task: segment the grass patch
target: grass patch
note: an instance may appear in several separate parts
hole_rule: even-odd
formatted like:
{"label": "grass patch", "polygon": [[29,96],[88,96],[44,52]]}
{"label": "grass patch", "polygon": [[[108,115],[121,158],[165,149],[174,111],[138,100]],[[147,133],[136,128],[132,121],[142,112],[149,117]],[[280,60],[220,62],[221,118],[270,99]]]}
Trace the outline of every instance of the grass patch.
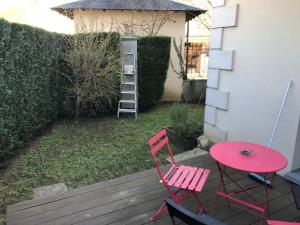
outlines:
{"label": "grass patch", "polygon": [[[79,121],[62,121],[55,124],[50,133],[41,137],[30,147],[22,154],[11,162],[9,168],[1,172],[0,185],[0,224],[4,224],[4,214],[7,205],[22,201],[32,197],[32,190],[34,187],[52,184],[61,182],[65,182],[68,187],[74,188],[109,179],[118,177],[153,167],[154,163],[148,151],[147,140],[163,128],[170,125],[170,104],[163,104],[149,112],[140,114],[138,119],[136,119],[126,117],[118,119],[114,116],[94,119],[83,119]],[[199,105],[189,105],[190,113],[200,121],[203,121],[204,107]],[[163,154],[159,156],[164,161],[166,154]],[[174,152],[180,152],[181,150],[174,147]]]}

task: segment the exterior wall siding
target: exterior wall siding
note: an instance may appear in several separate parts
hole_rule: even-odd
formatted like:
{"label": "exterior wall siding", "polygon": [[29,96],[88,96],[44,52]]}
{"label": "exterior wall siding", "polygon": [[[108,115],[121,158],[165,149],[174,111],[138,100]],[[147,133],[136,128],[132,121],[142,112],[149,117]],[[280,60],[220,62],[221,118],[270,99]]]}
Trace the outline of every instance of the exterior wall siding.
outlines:
{"label": "exterior wall siding", "polygon": [[[299,23],[300,13],[300,0],[279,0],[275,1],[269,0],[255,0],[251,1],[237,0],[226,0],[226,5],[217,5],[224,8],[236,8],[235,27],[231,26],[234,19],[230,18],[231,23],[229,27],[223,27],[222,43],[212,44],[222,51],[234,51],[233,64],[232,70],[225,70],[221,68],[217,74],[217,67],[210,71],[208,78],[209,88],[225,91],[229,93],[227,110],[216,108],[216,113],[212,109],[207,110],[205,132],[210,137],[218,141],[222,140],[235,141],[248,141],[268,145],[284,94],[290,80],[294,82],[286,101],[272,147],[287,157],[289,166],[279,173],[283,174],[300,167],[300,146],[299,133],[300,103],[299,99],[300,93],[300,66],[299,62],[300,54],[300,27]],[[220,40],[218,32],[214,30],[212,40]],[[215,118],[215,122],[211,124],[211,117]],[[215,15],[214,19],[222,20]],[[224,16],[225,12],[218,16]],[[232,16],[232,12],[227,15]]]}
{"label": "exterior wall siding", "polygon": [[209,68],[207,84],[206,105],[204,122],[205,122],[204,134],[213,141],[217,142],[220,141],[225,141],[227,138],[227,130],[221,127],[217,122],[219,111],[227,111],[229,106],[229,92],[220,88],[220,75],[222,70],[226,70],[230,71],[234,69],[234,50],[223,47],[223,38],[224,34],[229,27],[233,27],[237,25],[238,5],[234,4],[229,6],[225,5],[225,0],[213,0],[212,3],[213,8],[212,17],[211,44],[210,42],[211,49],[210,52]]}

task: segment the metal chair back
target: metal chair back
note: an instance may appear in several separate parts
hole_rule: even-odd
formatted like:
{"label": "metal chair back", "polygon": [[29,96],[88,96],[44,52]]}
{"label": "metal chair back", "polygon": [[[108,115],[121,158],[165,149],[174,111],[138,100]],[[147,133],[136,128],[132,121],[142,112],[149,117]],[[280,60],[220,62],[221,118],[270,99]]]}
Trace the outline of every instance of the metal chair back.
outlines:
{"label": "metal chair back", "polygon": [[167,182],[164,177],[164,174],[162,173],[159,161],[156,155],[159,152],[167,148],[168,152],[169,155],[173,164],[172,166],[176,166],[177,168],[177,165],[174,159],[167,135],[167,133],[166,129],[164,129],[161,131],[153,137],[148,141],[148,144],[150,148],[151,154],[152,155],[159,175],[163,183],[168,187]]}
{"label": "metal chair back", "polygon": [[300,210],[300,186],[298,185],[294,185],[296,184],[292,185],[292,190],[296,206],[297,209]]}
{"label": "metal chair back", "polygon": [[194,213],[188,210],[177,204],[173,201],[171,199],[167,199],[166,202],[167,208],[172,221],[172,225],[176,225],[175,220],[175,218],[177,218],[186,224],[191,225],[226,225],[226,224],[209,216],[203,214],[201,215],[194,214]]}

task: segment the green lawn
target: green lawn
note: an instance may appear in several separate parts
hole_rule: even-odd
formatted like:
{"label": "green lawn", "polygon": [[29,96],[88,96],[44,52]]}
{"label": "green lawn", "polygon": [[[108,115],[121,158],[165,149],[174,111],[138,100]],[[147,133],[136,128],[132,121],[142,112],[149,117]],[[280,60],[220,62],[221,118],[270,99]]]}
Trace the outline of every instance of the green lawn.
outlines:
{"label": "green lawn", "polygon": [[[0,183],[0,224],[4,222],[4,214],[7,205],[27,199],[32,198],[32,190],[34,187],[62,182],[66,183],[68,187],[73,188],[105,180],[114,178],[152,167],[154,165],[146,144],[147,140],[163,128],[171,124],[169,116],[171,104],[164,104],[156,108],[149,112],[140,114],[137,120],[127,117],[117,119],[115,115],[96,119],[83,119],[79,121],[67,121],[57,122],[53,127],[49,133],[39,138],[27,149],[15,159],[11,161],[9,168],[1,172]],[[197,117],[199,121],[203,121],[204,107],[201,105],[190,105],[190,112],[193,116]],[[174,148],[175,152],[179,152],[181,150]],[[164,154],[160,157],[164,158]]]}

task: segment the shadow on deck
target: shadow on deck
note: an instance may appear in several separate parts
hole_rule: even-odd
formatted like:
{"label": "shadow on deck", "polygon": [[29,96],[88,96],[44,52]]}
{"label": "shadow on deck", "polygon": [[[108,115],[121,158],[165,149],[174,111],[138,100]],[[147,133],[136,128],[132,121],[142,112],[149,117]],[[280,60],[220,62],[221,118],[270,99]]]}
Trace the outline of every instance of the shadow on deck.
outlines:
{"label": "shadow on deck", "polygon": [[[162,216],[154,222],[149,222],[149,216],[153,214],[160,206],[166,193],[165,188],[160,182],[155,168],[145,171],[72,190],[67,192],[43,199],[21,202],[7,207],[7,225],[60,225],[64,224],[97,225],[103,224],[119,225],[123,225],[127,224],[134,225],[146,224],[151,225],[167,225],[171,223],[167,214]],[[289,221],[297,217],[297,211],[295,207],[289,183],[282,178],[278,176],[274,183],[274,187],[271,192],[270,212],[272,219],[284,220]],[[205,206],[210,209],[212,200],[215,198],[215,190],[219,182],[219,177],[216,165],[209,155],[205,155],[200,157],[185,161],[184,164],[194,165],[199,167],[210,168],[212,171],[202,192],[199,196]],[[236,225],[257,224],[258,216],[243,211],[233,207],[226,207],[224,199],[219,199],[212,216],[230,225]],[[230,171],[234,178],[244,185],[250,182],[245,173]],[[186,199],[183,203],[184,206],[195,212],[196,205],[193,199]],[[263,196],[263,190],[257,189],[250,192],[260,200]],[[232,188],[232,185],[227,181],[227,188]]]}

